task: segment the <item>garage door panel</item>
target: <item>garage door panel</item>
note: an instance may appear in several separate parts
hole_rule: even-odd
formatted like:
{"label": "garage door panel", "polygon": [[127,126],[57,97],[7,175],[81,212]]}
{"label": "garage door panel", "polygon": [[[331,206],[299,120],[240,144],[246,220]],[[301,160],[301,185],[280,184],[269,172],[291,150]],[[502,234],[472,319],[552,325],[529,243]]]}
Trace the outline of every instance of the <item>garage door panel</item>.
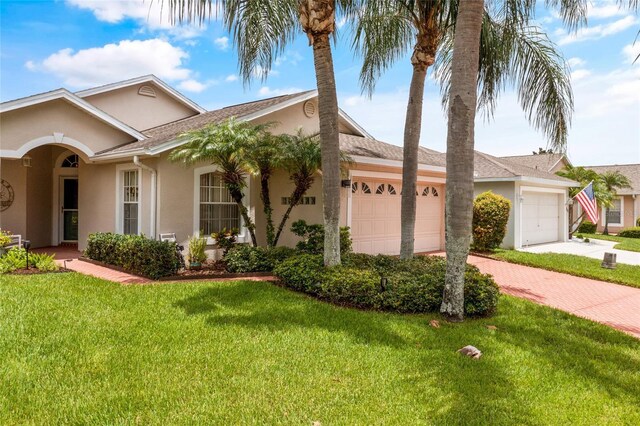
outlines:
{"label": "garage door panel", "polygon": [[[401,218],[401,182],[376,182],[370,181],[366,183],[372,190],[370,194],[363,194],[360,182],[356,192],[352,194],[352,235],[354,251],[375,254],[399,254],[400,248]],[[437,250],[441,248],[442,205],[439,197],[433,196],[430,184],[426,196],[418,195],[416,202],[416,226],[414,247],[417,252]],[[389,184],[395,190],[395,194],[389,193]],[[441,186],[436,186],[439,195],[443,192]],[[419,194],[423,194],[424,187],[419,187]]]}
{"label": "garage door panel", "polygon": [[522,204],[522,245],[529,245],[546,243],[558,241],[560,237],[560,225],[559,196],[555,193],[547,193],[525,192],[523,194],[524,200]]}

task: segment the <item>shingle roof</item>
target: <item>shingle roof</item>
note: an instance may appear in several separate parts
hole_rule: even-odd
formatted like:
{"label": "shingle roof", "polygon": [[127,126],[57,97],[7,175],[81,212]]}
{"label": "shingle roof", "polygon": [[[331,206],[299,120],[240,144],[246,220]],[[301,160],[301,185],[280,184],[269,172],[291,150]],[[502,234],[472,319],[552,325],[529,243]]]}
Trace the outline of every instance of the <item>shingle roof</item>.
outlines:
{"label": "shingle roof", "polygon": [[510,158],[499,158],[477,151],[475,153],[475,161],[474,170],[475,178],[487,179],[494,178],[504,178],[527,177],[539,178],[543,179],[554,180],[567,183],[574,183],[573,181],[556,175],[545,170],[537,169],[523,165],[516,161],[514,161]]}
{"label": "shingle roof", "polygon": [[[340,136],[340,146],[342,151],[347,154],[354,156],[360,156],[390,160],[403,161],[403,148],[399,146],[394,145],[374,139],[341,133]],[[422,147],[421,146],[418,155],[418,163],[435,166],[445,167],[445,155],[439,152]]]}
{"label": "shingle roof", "polygon": [[640,194],[640,164],[627,164],[623,165],[615,165],[593,166],[585,166],[586,169],[592,170],[598,173],[618,171],[629,179],[632,188],[626,188],[618,190],[617,193],[621,195]]}
{"label": "shingle roof", "polygon": [[564,156],[563,154],[555,153],[549,154],[539,154],[529,155],[511,156],[499,157],[502,159],[532,168],[546,171],[550,171]]}
{"label": "shingle roof", "polygon": [[123,145],[103,151],[97,154],[103,154],[107,153],[112,154],[142,149],[150,149],[158,146],[173,140],[181,134],[190,130],[201,128],[209,124],[213,124],[218,123],[230,117],[242,117],[285,102],[311,92],[308,91],[274,97],[266,99],[234,105],[211,111],[145,130],[144,133],[147,139]]}

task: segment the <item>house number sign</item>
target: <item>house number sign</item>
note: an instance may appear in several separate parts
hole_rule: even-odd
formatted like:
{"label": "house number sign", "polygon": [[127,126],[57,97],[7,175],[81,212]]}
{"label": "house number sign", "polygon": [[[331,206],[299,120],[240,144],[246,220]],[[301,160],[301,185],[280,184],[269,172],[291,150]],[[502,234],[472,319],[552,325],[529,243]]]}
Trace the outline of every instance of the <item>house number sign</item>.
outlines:
{"label": "house number sign", "polygon": [[4,211],[8,209],[12,204],[14,200],[14,191],[12,187],[8,181],[2,179],[0,182],[0,211]]}

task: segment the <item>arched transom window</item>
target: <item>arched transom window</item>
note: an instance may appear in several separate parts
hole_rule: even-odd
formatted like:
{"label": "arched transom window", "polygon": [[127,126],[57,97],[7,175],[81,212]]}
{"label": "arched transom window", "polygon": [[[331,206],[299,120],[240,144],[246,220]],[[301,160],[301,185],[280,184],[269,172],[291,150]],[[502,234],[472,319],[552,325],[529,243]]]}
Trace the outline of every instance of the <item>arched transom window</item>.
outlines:
{"label": "arched transom window", "polygon": [[79,164],[79,159],[78,155],[74,154],[67,156],[62,162],[61,165],[62,168],[77,168]]}

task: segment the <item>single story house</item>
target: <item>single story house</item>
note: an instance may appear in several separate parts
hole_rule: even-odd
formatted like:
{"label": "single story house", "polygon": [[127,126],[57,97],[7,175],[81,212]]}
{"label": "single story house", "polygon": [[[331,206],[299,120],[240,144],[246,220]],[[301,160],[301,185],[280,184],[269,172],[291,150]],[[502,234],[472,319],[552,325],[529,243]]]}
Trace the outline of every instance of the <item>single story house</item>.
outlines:
{"label": "single story house", "polygon": [[[616,233],[626,228],[635,226],[636,222],[640,216],[640,164],[627,164],[623,165],[587,166],[584,167],[600,174],[606,172],[613,172],[617,171],[628,178],[630,182],[630,188],[622,188],[617,191],[616,196],[613,200],[613,205],[609,210],[609,233]],[[602,208],[597,228],[597,232],[602,232],[605,225],[606,209]]]}
{"label": "single story house", "polygon": [[[67,243],[85,247],[87,236],[94,231],[146,235],[156,238],[163,233],[175,233],[179,241],[186,242],[189,236],[203,230],[207,235],[222,228],[239,227],[241,241],[248,241],[248,233],[214,165],[204,163],[188,167],[168,161],[170,151],[181,144],[179,134],[232,117],[254,123],[277,122],[274,133],[294,132],[301,127],[306,134],[319,131],[317,94],[314,90],[250,102],[207,111],[156,77],[151,75],[75,92],[61,89],[0,103],[0,169],[2,193],[0,227],[31,240],[33,247],[54,246]],[[340,111],[340,145],[353,161],[343,179],[351,181],[342,190],[341,224],[351,227],[354,250],[358,252],[395,254],[399,252],[402,148],[376,140],[344,112]],[[444,249],[444,194],[445,172],[444,155],[423,148],[420,153],[416,237],[416,250],[425,252]],[[322,190],[320,173],[303,203],[294,209],[291,220],[304,219],[311,223],[322,223]],[[259,242],[265,243],[265,224],[256,177],[248,176],[247,205],[256,225]],[[271,182],[272,199],[275,203],[274,219],[281,217],[293,186],[284,172],[277,172]],[[281,240],[283,244],[294,245],[297,238],[287,230]]]}
{"label": "single story house", "polygon": [[555,171],[563,168],[564,156],[557,154],[546,154],[511,157],[496,157],[476,151],[474,173],[474,185],[475,195],[490,190],[509,199],[512,205],[506,234],[502,245],[506,248],[520,248],[537,244],[568,241],[568,188],[578,184],[574,181],[555,175]]}

